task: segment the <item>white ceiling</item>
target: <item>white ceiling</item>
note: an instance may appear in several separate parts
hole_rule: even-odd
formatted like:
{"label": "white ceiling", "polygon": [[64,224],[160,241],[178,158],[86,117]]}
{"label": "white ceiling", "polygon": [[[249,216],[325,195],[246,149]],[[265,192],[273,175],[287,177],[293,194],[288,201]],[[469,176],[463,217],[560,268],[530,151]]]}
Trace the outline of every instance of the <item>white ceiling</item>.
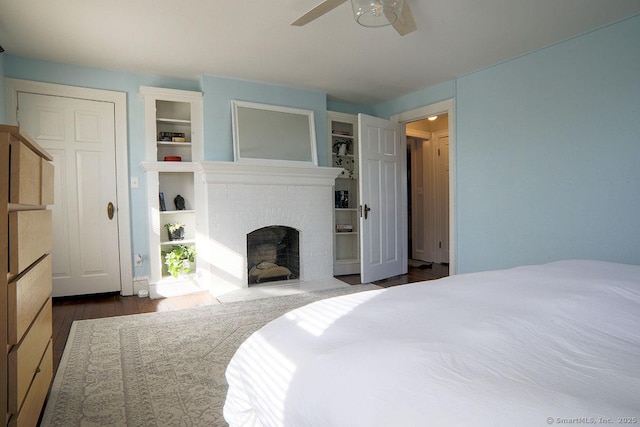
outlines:
{"label": "white ceiling", "polygon": [[440,83],[469,72],[557,42],[640,12],[640,0],[408,0],[419,30],[404,37],[397,36],[392,27],[363,28],[353,20],[350,3],[346,3],[304,27],[293,27],[289,24],[322,0],[0,0],[0,43],[8,54],[59,62],[145,74],[192,79],[205,75],[224,76],[321,91],[338,100],[363,104],[384,101]]}

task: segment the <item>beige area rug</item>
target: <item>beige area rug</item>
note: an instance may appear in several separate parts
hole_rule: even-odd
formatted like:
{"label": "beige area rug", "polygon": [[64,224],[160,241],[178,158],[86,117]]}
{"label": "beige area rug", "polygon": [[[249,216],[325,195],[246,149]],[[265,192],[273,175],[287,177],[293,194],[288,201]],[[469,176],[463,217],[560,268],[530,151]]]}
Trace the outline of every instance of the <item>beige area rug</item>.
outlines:
{"label": "beige area rug", "polygon": [[319,299],[380,288],[374,285],[355,285],[350,287],[241,302],[235,302],[176,311],[78,321],[74,322],[50,394],[41,426],[226,426],[222,413],[227,387],[224,375],[226,366],[238,347],[247,337],[266,323],[291,310]]}

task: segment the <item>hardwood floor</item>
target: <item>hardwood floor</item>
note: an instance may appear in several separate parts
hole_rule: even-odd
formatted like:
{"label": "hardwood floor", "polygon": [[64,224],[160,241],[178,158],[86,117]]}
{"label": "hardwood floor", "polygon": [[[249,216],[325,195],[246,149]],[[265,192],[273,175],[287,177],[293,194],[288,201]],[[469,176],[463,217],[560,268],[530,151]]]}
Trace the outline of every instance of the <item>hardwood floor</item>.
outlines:
{"label": "hardwood floor", "polygon": [[[449,269],[448,265],[442,264],[431,264],[430,268],[420,267],[409,267],[408,273],[403,275],[393,277],[379,281],[372,282],[375,284],[382,287],[388,287],[405,284],[428,280],[433,280],[444,277],[449,276]],[[361,283],[360,275],[348,275],[344,276],[337,276],[336,278],[353,285]]]}
{"label": "hardwood floor", "polygon": [[[214,296],[207,292],[161,299],[140,298],[136,296],[122,296],[117,293],[74,297],[53,298],[53,341],[54,375],[57,370],[73,321],[154,312],[170,311],[220,303]],[[376,282],[378,286],[386,287],[426,280],[431,280],[448,275],[448,266],[435,264],[430,268],[409,268],[408,274]],[[360,284],[360,275],[338,276],[337,278],[349,284]]]}

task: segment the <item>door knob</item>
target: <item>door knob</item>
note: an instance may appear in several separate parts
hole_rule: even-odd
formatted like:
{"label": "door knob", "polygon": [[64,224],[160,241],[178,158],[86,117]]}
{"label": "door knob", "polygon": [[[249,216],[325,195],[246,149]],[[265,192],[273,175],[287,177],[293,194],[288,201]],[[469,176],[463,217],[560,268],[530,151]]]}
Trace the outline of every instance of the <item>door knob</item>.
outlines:
{"label": "door knob", "polygon": [[107,213],[109,220],[112,220],[114,215],[114,206],[112,202],[109,202],[107,206]]}
{"label": "door knob", "polygon": [[368,217],[368,212],[371,211],[371,208],[366,205],[368,204],[365,204],[364,209],[364,215],[365,221]]}

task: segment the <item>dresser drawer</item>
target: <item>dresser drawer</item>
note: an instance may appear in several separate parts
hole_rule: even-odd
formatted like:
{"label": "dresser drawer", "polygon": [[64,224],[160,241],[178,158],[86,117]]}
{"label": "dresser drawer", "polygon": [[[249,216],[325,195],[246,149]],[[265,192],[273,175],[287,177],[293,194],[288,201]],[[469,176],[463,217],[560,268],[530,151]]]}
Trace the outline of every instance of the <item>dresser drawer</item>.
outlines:
{"label": "dresser drawer", "polygon": [[52,336],[52,311],[51,298],[45,304],[20,344],[12,349],[8,355],[9,385],[8,408],[10,413],[17,414],[38,371],[39,366],[48,344],[51,340]]}
{"label": "dresser drawer", "polygon": [[40,205],[54,205],[54,167],[52,163],[41,157],[41,178]]}
{"label": "dresser drawer", "polygon": [[39,311],[50,296],[52,291],[52,272],[51,255],[47,255],[38,262],[32,267],[22,276],[8,285],[8,345],[16,345],[21,339],[35,318]]}
{"label": "dresser drawer", "polygon": [[52,215],[50,210],[36,210],[32,211],[17,211],[9,213],[9,271],[11,275],[16,275],[23,271],[42,256],[50,251],[52,246]]}
{"label": "dresser drawer", "polygon": [[41,195],[42,170],[41,157],[22,142],[12,138],[11,143],[11,155],[10,194],[10,203],[32,205],[40,205]]}
{"label": "dresser drawer", "polygon": [[52,341],[50,340],[27,395],[18,415],[13,415],[9,422],[9,426],[14,427],[35,427],[37,423],[53,377],[53,368]]}

